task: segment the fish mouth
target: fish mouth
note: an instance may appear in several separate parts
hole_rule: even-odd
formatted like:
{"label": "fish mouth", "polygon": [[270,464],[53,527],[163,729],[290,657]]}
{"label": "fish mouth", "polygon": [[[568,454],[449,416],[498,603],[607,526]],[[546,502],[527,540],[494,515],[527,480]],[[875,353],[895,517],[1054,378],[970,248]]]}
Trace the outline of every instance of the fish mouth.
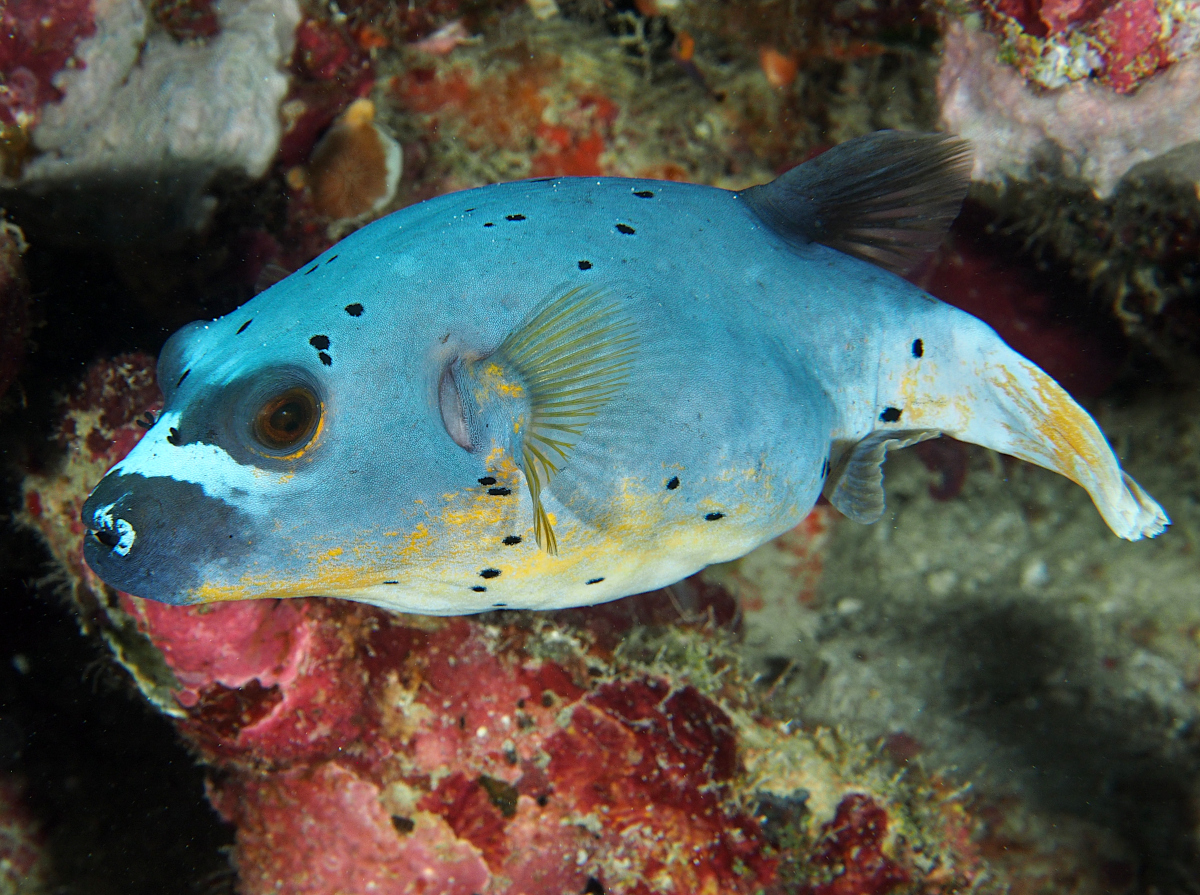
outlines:
{"label": "fish mouth", "polygon": [[250,547],[250,519],[242,512],[221,500],[205,495],[201,486],[167,477],[150,477],[122,471],[110,473],[98,484],[82,508],[81,521],[86,530],[82,552],[89,567],[108,585],[127,594],[175,605],[192,604],[199,589],[205,582],[205,572],[220,566],[242,566]]}
{"label": "fish mouth", "polygon": [[[137,540],[137,531],[127,519],[114,515],[113,511],[117,502],[94,508],[90,514],[85,510],[83,514],[83,521],[93,539],[116,556],[127,557]],[[129,497],[127,492],[122,498]]]}

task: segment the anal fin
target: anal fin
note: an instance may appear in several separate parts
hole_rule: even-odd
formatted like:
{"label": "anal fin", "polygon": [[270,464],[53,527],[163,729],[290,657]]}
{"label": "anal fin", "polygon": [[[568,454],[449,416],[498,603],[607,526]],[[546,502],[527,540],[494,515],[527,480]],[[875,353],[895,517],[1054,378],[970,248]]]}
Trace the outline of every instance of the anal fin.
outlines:
{"label": "anal fin", "polygon": [[903,448],[942,435],[938,430],[909,430],[875,431],[855,444],[840,462],[828,479],[824,491],[826,498],[845,516],[858,523],[869,524],[876,522],[882,515],[885,508],[882,467],[888,451]]}

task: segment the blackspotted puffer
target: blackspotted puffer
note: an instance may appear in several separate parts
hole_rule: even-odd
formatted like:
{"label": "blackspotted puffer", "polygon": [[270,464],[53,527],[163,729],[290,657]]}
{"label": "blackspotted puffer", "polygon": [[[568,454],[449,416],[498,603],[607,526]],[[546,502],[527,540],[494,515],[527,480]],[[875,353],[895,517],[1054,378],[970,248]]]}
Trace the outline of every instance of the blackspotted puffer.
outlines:
{"label": "blackspotted puffer", "polygon": [[165,408],[142,442],[101,480],[83,508],[87,562],[112,587],[173,604],[313,595],[343,597],[406,612],[461,615],[499,607],[554,608],[596,603],[664,586],[711,564],[736,558],[799,523],[823,492],[847,517],[869,523],[883,513],[882,464],[887,451],[944,433],[1056,470],[1086,488],[1112,532],[1131,541],[1159,534],[1169,522],[1159,506],[1122,469],[1095,422],[1046,373],[1007,347],[988,325],[922,292],[898,276],[940,242],[969,184],[969,149],[951,136],[881,132],[844,144],[764,185],[737,192],[686,184],[617,178],[549,178],[482,187],[420,203],[366,226],[227,317],[189,325],[171,338],[158,361]]}

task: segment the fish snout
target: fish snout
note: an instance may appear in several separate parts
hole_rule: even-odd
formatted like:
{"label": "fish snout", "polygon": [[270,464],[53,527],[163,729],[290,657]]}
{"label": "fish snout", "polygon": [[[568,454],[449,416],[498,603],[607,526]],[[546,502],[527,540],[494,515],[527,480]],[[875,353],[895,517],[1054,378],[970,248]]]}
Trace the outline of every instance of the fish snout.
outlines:
{"label": "fish snout", "polygon": [[132,595],[175,605],[197,602],[196,592],[204,581],[202,570],[218,558],[236,556],[244,552],[247,541],[242,515],[220,500],[206,496],[198,485],[164,477],[147,477],[134,473],[112,472],[100,481],[82,508],[81,520],[85,528],[84,560],[106,584]]}

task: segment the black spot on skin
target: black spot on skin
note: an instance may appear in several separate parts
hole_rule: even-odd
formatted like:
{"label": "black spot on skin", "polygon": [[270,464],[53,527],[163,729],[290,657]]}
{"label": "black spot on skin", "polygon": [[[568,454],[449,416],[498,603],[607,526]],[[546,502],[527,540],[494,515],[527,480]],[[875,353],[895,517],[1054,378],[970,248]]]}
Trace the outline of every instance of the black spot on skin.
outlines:
{"label": "black spot on skin", "polygon": [[398,585],[400,581],[396,580],[387,580],[382,582],[383,584],[388,585]]}
{"label": "black spot on skin", "polygon": [[327,350],[330,346],[330,340],[327,336],[321,335],[315,335],[309,339],[310,345],[319,350]]}
{"label": "black spot on skin", "polygon": [[502,544],[510,546],[520,544],[522,541],[522,537],[514,535],[504,537]]}
{"label": "black spot on skin", "polygon": [[184,372],[177,381],[176,388],[182,385],[182,383],[186,380],[190,373],[190,368],[184,371]]}
{"label": "black spot on skin", "polygon": [[634,228],[624,223],[619,223],[615,225],[618,232],[627,235],[632,235],[636,232]]}
{"label": "black spot on skin", "polygon": [[487,493],[492,496],[507,496],[511,494],[511,489],[503,487],[496,487],[492,488],[489,488]]}
{"label": "black spot on skin", "polygon": [[538,796],[536,800],[537,804],[541,807],[545,807],[548,803],[549,799],[547,795],[543,794]]}
{"label": "black spot on skin", "polygon": [[242,333],[250,326],[253,320],[251,319],[244,322],[238,329],[235,333],[240,335]]}
{"label": "black spot on skin", "polygon": [[587,270],[591,269],[593,265],[590,261],[584,260],[578,260],[578,268],[581,270]]}
{"label": "black spot on skin", "polygon": [[633,191],[633,195],[637,197],[646,199],[654,197],[654,193],[649,190],[641,190],[637,191]]}
{"label": "black spot on skin", "polygon": [[307,270],[304,274],[306,276],[318,269],[319,265],[320,264],[318,264]]}
{"label": "black spot on skin", "polygon": [[599,880],[594,877],[589,877],[582,895],[606,895],[605,890]]}
{"label": "black spot on skin", "polygon": [[503,602],[497,602],[493,604],[493,608],[497,608],[499,609],[506,608],[507,604]]}
{"label": "black spot on skin", "polygon": [[888,423],[898,422],[901,417],[902,413],[900,409],[892,407],[887,407],[882,412],[879,417],[881,421]]}
{"label": "black spot on skin", "polygon": [[675,490],[680,486],[680,482],[679,477],[675,476],[667,481],[666,486],[667,490]]}
{"label": "black spot on skin", "polygon": [[514,214],[505,216],[507,221],[520,221],[527,220],[525,216],[521,214]]}
{"label": "black spot on skin", "polygon": [[485,476],[478,479],[479,484],[487,486],[496,484],[496,478],[489,476]]}
{"label": "black spot on skin", "polygon": [[705,519],[708,521],[716,521],[724,517],[725,514],[718,512],[713,512],[705,515]]}
{"label": "black spot on skin", "polygon": [[588,585],[599,583],[605,580],[602,576],[597,578],[590,579],[585,582]]}
{"label": "black spot on skin", "polygon": [[912,344],[912,353],[915,358],[922,358],[924,351],[923,340],[917,338]]}
{"label": "black spot on skin", "polygon": [[483,570],[479,573],[481,578],[490,579],[500,577],[501,571],[493,568],[488,568]]}
{"label": "black spot on skin", "polygon": [[179,439],[180,436],[177,428],[171,426],[166,441],[175,446],[180,446]]}
{"label": "black spot on skin", "polygon": [[327,264],[331,263],[339,257],[340,256],[336,254],[332,256],[325,262]]}
{"label": "black spot on skin", "polygon": [[344,310],[349,315],[353,317],[360,317],[365,309],[361,303],[353,303],[346,306]]}
{"label": "black spot on skin", "polygon": [[326,366],[332,366],[332,361],[331,357],[327,352],[321,351],[318,356],[322,363]]}
{"label": "black spot on skin", "polygon": [[482,225],[486,228],[489,228],[494,226],[494,222],[486,222]]}
{"label": "black spot on skin", "polygon": [[474,207],[463,209],[463,213],[469,213],[474,211],[476,209]]}
{"label": "black spot on skin", "polygon": [[471,588],[472,591],[479,593],[486,592],[487,588],[480,585],[476,585]]}

